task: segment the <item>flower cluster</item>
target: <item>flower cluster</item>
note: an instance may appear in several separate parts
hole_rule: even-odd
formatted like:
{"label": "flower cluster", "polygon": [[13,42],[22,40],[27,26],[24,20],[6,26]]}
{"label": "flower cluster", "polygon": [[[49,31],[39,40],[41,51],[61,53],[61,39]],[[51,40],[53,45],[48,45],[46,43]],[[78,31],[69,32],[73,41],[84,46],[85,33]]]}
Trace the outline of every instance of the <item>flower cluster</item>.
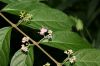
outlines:
{"label": "flower cluster", "polygon": [[[51,30],[49,30],[43,27],[43,28],[40,29],[40,32],[37,32],[41,35],[44,36],[45,39],[52,40],[53,31]],[[48,33],[47,34],[47,35],[44,34]]]}
{"label": "flower cluster", "polygon": [[22,20],[25,16],[26,12],[25,11],[21,11],[19,17],[20,15],[20,17]]}
{"label": "flower cluster", "polygon": [[73,56],[73,50],[69,49],[71,50],[67,50],[63,52],[69,56],[68,58],[68,61],[71,63],[75,63],[76,59],[76,56]]}
{"label": "flower cluster", "polygon": [[21,50],[24,52],[28,52],[28,46],[24,45],[28,43],[29,39],[29,37],[24,37],[22,38],[22,42],[23,44],[21,46]]}
{"label": "flower cluster", "polygon": [[44,36],[47,31],[48,33],[48,29],[44,28],[41,28],[39,34]]}
{"label": "flower cluster", "polygon": [[25,43],[29,41],[29,37],[23,37],[22,39],[22,43]]}
{"label": "flower cluster", "polygon": [[52,30],[48,30],[48,35],[44,37],[47,38],[45,39],[52,40],[53,36],[52,32],[53,34]]}
{"label": "flower cluster", "polygon": [[69,55],[73,54],[73,52],[71,49],[63,52],[66,54],[71,54]]}
{"label": "flower cluster", "polygon": [[42,66],[50,66],[50,63],[47,62],[45,65]]}
{"label": "flower cluster", "polygon": [[20,17],[23,21],[27,21],[26,22],[31,20],[32,18],[32,14],[26,13],[25,11],[21,11],[19,17],[20,15]]}
{"label": "flower cluster", "polygon": [[23,44],[21,46],[21,50],[25,52],[28,52],[28,47]]}
{"label": "flower cluster", "polygon": [[24,18],[23,17],[23,21],[30,21],[32,18],[32,14],[26,14]]}
{"label": "flower cluster", "polygon": [[76,59],[76,56],[71,56],[73,57],[69,58],[69,62],[71,63],[75,63]]}

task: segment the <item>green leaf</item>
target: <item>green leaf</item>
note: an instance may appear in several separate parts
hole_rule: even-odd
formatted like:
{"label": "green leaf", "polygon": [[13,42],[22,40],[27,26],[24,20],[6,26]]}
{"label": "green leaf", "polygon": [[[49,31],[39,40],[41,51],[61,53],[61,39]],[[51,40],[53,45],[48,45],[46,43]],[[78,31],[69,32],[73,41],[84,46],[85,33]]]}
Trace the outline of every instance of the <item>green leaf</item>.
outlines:
{"label": "green leaf", "polygon": [[11,28],[9,27],[4,27],[6,28],[1,28],[0,31],[0,66],[7,66],[9,61],[9,57],[10,47],[10,42]]}
{"label": "green leaf", "polygon": [[[81,50],[77,52],[74,54],[76,57],[76,63],[72,66],[100,66],[100,50],[92,49],[83,49],[85,50]],[[67,66],[71,66],[67,64],[69,63],[68,62],[64,65]]]}
{"label": "green leaf", "polygon": [[15,2],[19,0],[0,0],[1,2],[8,3]]}
{"label": "green leaf", "polygon": [[43,40],[41,43],[44,45],[50,46],[56,48],[63,50],[72,49],[73,50],[77,50],[87,48],[91,48],[90,44],[86,41],[84,40],[79,36],[75,33],[74,32],[66,31],[56,31],[58,32],[54,32],[53,35],[52,41]]}
{"label": "green leaf", "polygon": [[72,25],[74,25],[74,21],[72,20],[66,15],[60,11],[56,10],[57,9],[52,9],[48,7],[42,7],[42,3],[41,6],[39,9],[32,10],[31,12],[28,12],[33,15],[36,15],[34,16],[33,16],[31,20],[28,22],[23,22],[22,25],[35,29],[39,29],[43,26],[54,31],[65,30],[71,30]]}
{"label": "green leaf", "polygon": [[34,58],[33,51],[33,47],[31,47],[30,46],[29,51],[28,53],[25,53],[20,50],[17,51],[14,55],[11,61],[10,66],[33,66],[34,59],[33,56]]}
{"label": "green leaf", "polygon": [[83,24],[82,20],[72,16],[69,17],[74,21],[75,21],[76,25],[76,28],[79,32],[79,30],[83,30]]}
{"label": "green leaf", "polygon": [[78,18],[76,25],[77,30],[83,30],[83,24],[81,20],[79,19]]}
{"label": "green leaf", "polygon": [[[38,19],[39,19],[39,17],[36,17],[36,20],[34,19],[31,22],[23,23],[21,25],[26,26],[26,27],[29,27],[33,29],[39,29],[42,28],[42,26],[48,29],[50,29],[54,31],[64,31],[64,30],[71,30],[71,28],[73,24],[71,22],[73,22],[68,18],[68,20],[66,20],[66,22],[61,22],[57,20],[57,21],[56,20],[52,20],[52,18],[51,18],[51,21],[50,18],[48,20],[45,20],[45,18],[40,20],[39,22]],[[39,16],[38,14],[37,16]],[[35,17],[34,18],[35,18]],[[41,17],[40,17],[41,18]],[[66,19],[67,19],[67,18]],[[70,22],[70,23],[69,23]]]}
{"label": "green leaf", "polygon": [[22,1],[20,2],[14,2],[7,5],[2,11],[8,12],[14,14],[19,15],[21,11],[30,12],[28,11],[34,10],[40,8],[42,7],[40,6],[47,7],[47,6],[42,4],[38,2],[28,1]]}
{"label": "green leaf", "polygon": [[14,3],[10,4],[1,11],[3,11],[18,15],[20,15],[20,12],[23,11],[27,12],[28,13],[33,15],[31,20],[29,22],[25,22],[21,23],[25,26],[27,26],[35,29],[36,28],[37,29],[38,27],[38,29],[42,27],[40,26],[43,26],[53,30],[68,30],[66,29],[71,30],[72,25],[74,24],[73,20],[70,19],[67,15],[60,11],[55,9],[53,9],[42,3],[27,2],[21,2],[19,3]]}
{"label": "green leaf", "polygon": [[32,1],[37,2],[42,1],[44,0],[0,0],[0,1],[8,4],[11,3],[18,2],[16,3],[21,2],[28,1]]}
{"label": "green leaf", "polygon": [[39,5],[39,8],[37,8],[29,12],[29,14],[32,14],[33,15],[32,19],[28,22],[23,22],[22,25],[35,29],[39,29],[43,26],[54,31],[56,31],[63,30],[61,31],[66,30],[71,30],[72,25],[74,25],[74,21],[72,20],[66,15],[62,12],[58,10],[50,8],[43,4],[40,5],[40,4],[39,3],[40,7]]}

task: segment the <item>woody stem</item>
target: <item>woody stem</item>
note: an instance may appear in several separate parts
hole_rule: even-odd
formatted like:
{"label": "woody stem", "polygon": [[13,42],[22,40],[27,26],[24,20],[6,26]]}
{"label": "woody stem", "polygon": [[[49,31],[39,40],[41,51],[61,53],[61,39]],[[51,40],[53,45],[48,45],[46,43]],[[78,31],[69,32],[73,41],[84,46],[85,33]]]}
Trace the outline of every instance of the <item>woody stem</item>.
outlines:
{"label": "woody stem", "polygon": [[29,37],[30,41],[35,45],[44,53],[53,61],[58,65],[56,66],[58,66],[59,62],[57,61],[48,53],[40,46],[39,46],[37,42],[36,42],[31,38],[27,35],[21,30],[15,25],[17,24],[15,24],[8,19],[1,13],[0,14],[12,27],[13,27],[23,35],[27,37]]}

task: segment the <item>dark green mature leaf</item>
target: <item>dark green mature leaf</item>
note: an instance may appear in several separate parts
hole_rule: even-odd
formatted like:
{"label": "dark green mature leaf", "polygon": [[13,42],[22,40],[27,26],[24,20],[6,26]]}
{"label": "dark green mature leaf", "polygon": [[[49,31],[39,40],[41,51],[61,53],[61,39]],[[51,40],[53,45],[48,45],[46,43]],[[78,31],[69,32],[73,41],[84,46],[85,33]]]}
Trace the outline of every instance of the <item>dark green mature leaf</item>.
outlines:
{"label": "dark green mature leaf", "polygon": [[[75,64],[72,66],[100,66],[100,50],[92,49],[83,49],[85,50],[81,50],[75,53],[74,55],[75,55],[77,59]],[[67,64],[69,63],[66,63],[65,66],[71,66]]]}
{"label": "dark green mature leaf", "polygon": [[11,3],[18,2],[16,3],[26,1],[31,1],[38,2],[42,0],[0,0],[1,2],[8,3],[8,4]]}
{"label": "dark green mature leaf", "polygon": [[66,15],[60,11],[53,9],[52,9],[48,7],[44,7],[44,6],[42,3],[40,7],[39,5],[39,9],[35,8],[37,9],[33,10],[30,12],[29,13],[34,15],[31,21],[27,22],[28,23],[23,22],[23,25],[30,27],[34,29],[34,28],[38,28],[38,29],[42,27],[40,26],[43,26],[49,29],[51,29],[55,31],[58,30],[71,30],[72,25],[74,24],[73,20],[72,20]]}
{"label": "dark green mature leaf", "polygon": [[2,2],[6,3],[10,3],[15,1],[15,2],[19,0],[0,0]]}
{"label": "dark green mature leaf", "polygon": [[79,36],[75,33],[67,31],[59,31],[54,33],[52,34],[54,34],[52,40],[53,41],[49,41],[45,40],[41,42],[43,43],[41,44],[49,46],[63,50],[72,49],[73,50],[77,50],[87,48],[91,48],[90,44],[86,41],[85,41]]}
{"label": "dark green mature leaf", "polygon": [[22,1],[20,2],[16,3],[18,2],[16,2],[8,4],[2,11],[9,12],[14,14],[19,15],[21,11],[25,11],[28,12],[32,10],[38,9],[43,7],[47,7],[45,8],[49,7],[38,2],[30,1]]}
{"label": "dark green mature leaf", "polygon": [[[50,29],[54,31],[64,31],[64,30],[71,30],[72,24],[71,23],[72,21],[70,19],[66,20],[66,22],[60,22],[61,21],[57,22],[57,21],[53,21],[53,20],[50,21],[49,19],[48,20],[40,20],[40,21],[37,21],[37,20],[35,21],[35,19],[33,21],[30,22],[27,22],[27,23],[23,23],[21,25],[23,25],[32,28],[32,29],[39,29],[42,28],[42,26],[48,29]],[[37,18],[36,18],[37,19]],[[67,22],[68,21],[68,22]],[[69,23],[70,22],[70,23]]]}
{"label": "dark green mature leaf", "polygon": [[11,28],[7,27],[3,28],[1,28],[0,31],[0,66],[7,66],[9,61],[9,57],[10,47],[10,40]]}
{"label": "dark green mature leaf", "polygon": [[19,15],[21,11],[25,11],[28,12],[28,13],[33,15],[32,20],[26,23],[27,22],[23,22],[23,25],[33,28],[41,28],[41,26],[44,26],[53,30],[65,30],[69,29],[69,31],[74,23],[73,20],[72,20],[66,15],[62,12],[58,10],[54,9],[51,8],[42,3],[27,2],[22,2],[18,3],[14,3],[10,4],[2,10],[8,12],[18,15]]}
{"label": "dark green mature leaf", "polygon": [[37,4],[36,2],[30,1],[22,1],[20,2],[16,2],[8,4],[2,11],[9,12],[13,14],[19,15],[21,11],[26,11],[27,12],[31,10],[34,10],[32,9],[37,7],[36,3]]}
{"label": "dark green mature leaf", "polygon": [[11,61],[11,62],[10,66],[33,66],[34,59],[33,56],[34,58],[33,51],[33,47],[31,47],[30,46],[29,51],[28,53],[25,53],[20,50],[17,51],[13,57]]}

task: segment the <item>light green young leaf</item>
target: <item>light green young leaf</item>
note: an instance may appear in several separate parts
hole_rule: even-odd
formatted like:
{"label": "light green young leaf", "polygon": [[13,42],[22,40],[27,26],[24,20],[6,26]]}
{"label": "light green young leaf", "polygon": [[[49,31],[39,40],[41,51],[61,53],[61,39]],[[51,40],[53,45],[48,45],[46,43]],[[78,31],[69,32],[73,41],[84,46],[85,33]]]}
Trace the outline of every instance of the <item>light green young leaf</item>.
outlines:
{"label": "light green young leaf", "polygon": [[4,27],[6,28],[1,28],[0,31],[0,66],[7,66],[9,61],[9,57],[10,47],[10,42],[11,28],[9,27]]}
{"label": "light green young leaf", "polygon": [[10,66],[33,66],[34,60],[33,56],[34,57],[33,51],[33,47],[31,47],[30,46],[29,51],[28,53],[25,53],[20,50],[17,51],[14,55],[11,61]]}
{"label": "light green young leaf", "polygon": [[86,41],[81,38],[80,36],[73,32],[67,31],[59,31],[54,33],[53,32],[53,36],[52,41],[43,40],[41,43],[41,44],[45,45],[56,48],[63,50],[65,50],[69,49],[76,50],[87,48],[91,48],[90,44]]}
{"label": "light green young leaf", "polygon": [[69,17],[76,23],[76,28],[79,32],[79,30],[83,30],[83,24],[82,20],[72,16]]}
{"label": "light green young leaf", "polygon": [[[83,49],[85,50],[81,50],[77,52],[74,54],[76,57],[76,63],[72,66],[100,66],[100,50],[92,49]],[[69,63],[68,62],[64,64],[66,65],[64,66],[71,66],[67,64]]]}
{"label": "light green young leaf", "polygon": [[26,26],[36,29],[34,28],[38,28],[38,29],[42,27],[40,26],[43,26],[53,30],[68,30],[66,29],[71,30],[72,25],[74,24],[73,20],[70,19],[67,15],[60,11],[55,9],[53,9],[42,3],[27,2],[21,2],[19,3],[14,3],[10,4],[1,11],[3,11],[18,15],[20,15],[20,12],[23,11],[27,12],[28,14],[32,14],[33,15],[31,20],[28,22],[23,22],[23,25]]}
{"label": "light green young leaf", "polygon": [[80,31],[78,30],[83,30],[83,24],[81,20],[79,19],[77,19],[76,26],[77,30]]}

